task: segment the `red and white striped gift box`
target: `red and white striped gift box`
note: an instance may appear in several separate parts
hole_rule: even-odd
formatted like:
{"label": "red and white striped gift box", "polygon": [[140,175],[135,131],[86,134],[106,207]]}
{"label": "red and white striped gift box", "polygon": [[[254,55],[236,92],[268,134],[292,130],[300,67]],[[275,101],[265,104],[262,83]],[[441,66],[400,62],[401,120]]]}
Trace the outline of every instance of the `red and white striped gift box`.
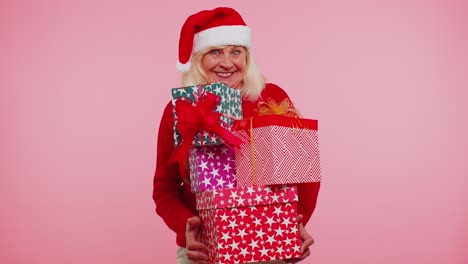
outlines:
{"label": "red and white striped gift box", "polygon": [[242,120],[234,122],[234,134],[245,140],[240,149],[236,149],[236,179],[239,187],[244,187],[258,185],[295,184],[321,181],[318,136],[318,124],[317,120],[290,117],[278,115],[265,115]]}

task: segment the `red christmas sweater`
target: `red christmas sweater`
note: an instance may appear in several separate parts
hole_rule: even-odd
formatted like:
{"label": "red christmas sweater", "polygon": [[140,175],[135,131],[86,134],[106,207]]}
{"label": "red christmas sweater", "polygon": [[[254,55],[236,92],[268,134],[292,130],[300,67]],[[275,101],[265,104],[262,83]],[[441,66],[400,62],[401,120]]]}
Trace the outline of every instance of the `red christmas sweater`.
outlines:
{"label": "red christmas sweater", "polygon": [[[191,186],[182,180],[190,175],[186,167],[176,163],[170,163],[169,160],[174,150],[173,123],[172,105],[171,101],[165,108],[161,121],[158,134],[156,167],[153,186],[153,196],[156,206],[156,212],[164,221],[177,235],[176,241],[179,246],[186,247],[185,231],[187,218],[197,215],[195,200],[195,196],[191,191]],[[298,213],[304,216],[303,222],[304,226],[309,220],[315,208],[320,187],[320,182],[301,184],[298,185]],[[278,104],[284,100],[289,98],[285,91],[276,85],[268,83],[265,87],[261,94],[260,98],[254,102],[243,99],[242,103],[243,117],[247,118],[258,115],[259,110],[258,105],[261,102],[266,102],[273,99]]]}

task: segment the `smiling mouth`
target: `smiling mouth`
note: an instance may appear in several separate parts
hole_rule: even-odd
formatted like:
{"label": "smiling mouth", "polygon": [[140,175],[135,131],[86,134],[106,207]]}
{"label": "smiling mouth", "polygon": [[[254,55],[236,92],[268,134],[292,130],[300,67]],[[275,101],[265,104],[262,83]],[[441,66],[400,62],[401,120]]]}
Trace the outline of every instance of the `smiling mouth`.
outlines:
{"label": "smiling mouth", "polygon": [[227,78],[233,75],[234,72],[216,72],[216,75],[222,78]]}

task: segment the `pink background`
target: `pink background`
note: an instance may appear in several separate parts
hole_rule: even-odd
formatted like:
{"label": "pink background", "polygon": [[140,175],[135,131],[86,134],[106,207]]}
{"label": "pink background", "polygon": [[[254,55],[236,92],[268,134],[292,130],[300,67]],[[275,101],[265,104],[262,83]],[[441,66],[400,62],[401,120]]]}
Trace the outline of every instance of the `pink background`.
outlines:
{"label": "pink background", "polygon": [[263,72],[269,79],[287,90],[297,106],[306,117],[319,119],[323,183],[316,212],[307,228],[316,240],[307,263],[468,263],[468,230],[467,163],[468,10],[465,1],[432,0],[426,1],[325,0],[321,1],[162,1],[147,0],[101,1],[0,1],[1,168],[0,199],[0,264],[83,263],[175,263],[175,236],[155,213],[151,197],[157,128],[163,108],[170,98],[169,88],[179,86],[179,75],[175,70],[179,30],[186,17],[196,11],[226,4],[238,9],[253,30],[254,53]]}

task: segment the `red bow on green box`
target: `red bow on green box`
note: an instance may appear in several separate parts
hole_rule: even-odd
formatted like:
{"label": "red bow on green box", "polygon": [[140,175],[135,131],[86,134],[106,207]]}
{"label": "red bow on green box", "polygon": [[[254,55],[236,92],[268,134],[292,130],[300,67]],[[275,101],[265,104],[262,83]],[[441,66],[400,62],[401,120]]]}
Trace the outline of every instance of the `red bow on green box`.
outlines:
{"label": "red bow on green box", "polygon": [[173,161],[183,161],[193,141],[198,132],[202,137],[206,131],[210,136],[214,136],[221,140],[223,144],[231,148],[238,148],[242,142],[241,140],[224,127],[220,125],[220,118],[222,114],[214,111],[222,98],[212,93],[203,90],[196,103],[189,99],[184,97],[178,99],[175,103],[175,110],[177,117],[177,122],[176,127],[179,132],[182,139],[182,144],[179,149],[177,149],[172,158]]}

